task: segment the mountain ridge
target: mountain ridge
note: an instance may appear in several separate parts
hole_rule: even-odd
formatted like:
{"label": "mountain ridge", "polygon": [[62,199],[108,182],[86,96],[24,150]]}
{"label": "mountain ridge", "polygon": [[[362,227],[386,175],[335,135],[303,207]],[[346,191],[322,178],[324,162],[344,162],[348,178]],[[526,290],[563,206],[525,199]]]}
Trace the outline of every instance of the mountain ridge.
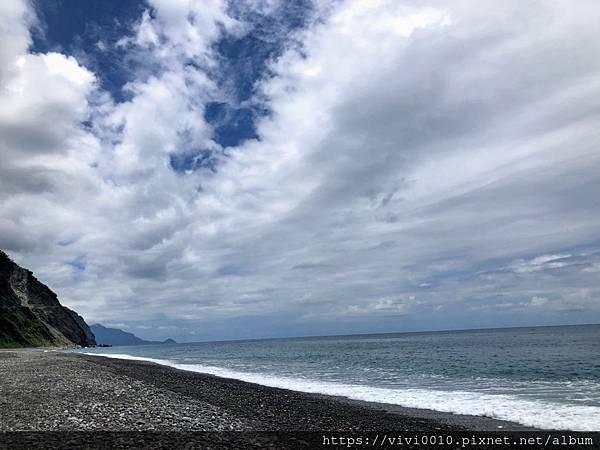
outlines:
{"label": "mountain ridge", "polygon": [[134,334],[117,328],[106,327],[101,324],[97,323],[91,325],[90,328],[96,337],[97,345],[104,345],[119,346],[134,345],[167,344],[174,344],[177,342],[170,338],[163,341],[150,341],[140,338]]}

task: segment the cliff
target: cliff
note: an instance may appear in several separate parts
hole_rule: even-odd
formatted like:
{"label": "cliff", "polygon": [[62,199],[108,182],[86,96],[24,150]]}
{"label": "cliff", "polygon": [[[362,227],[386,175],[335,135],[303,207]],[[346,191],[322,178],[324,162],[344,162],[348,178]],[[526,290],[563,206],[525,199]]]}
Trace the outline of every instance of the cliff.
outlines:
{"label": "cliff", "polygon": [[75,312],[61,305],[55,293],[35,278],[31,271],[22,268],[12,261],[4,252],[0,250],[0,348],[5,347],[67,346],[88,346],[95,345],[95,337],[83,319]]}

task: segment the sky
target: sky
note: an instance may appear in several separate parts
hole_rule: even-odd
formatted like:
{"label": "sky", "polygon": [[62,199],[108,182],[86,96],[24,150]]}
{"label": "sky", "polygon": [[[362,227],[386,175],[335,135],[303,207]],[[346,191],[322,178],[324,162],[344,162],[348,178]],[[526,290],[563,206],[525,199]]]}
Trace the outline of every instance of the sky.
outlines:
{"label": "sky", "polygon": [[121,328],[147,339],[175,338],[180,341],[587,323],[600,323],[600,10],[596,0],[419,1],[133,0],[110,2],[99,0],[0,1],[0,247],[58,293],[61,302],[79,312],[88,322]]}

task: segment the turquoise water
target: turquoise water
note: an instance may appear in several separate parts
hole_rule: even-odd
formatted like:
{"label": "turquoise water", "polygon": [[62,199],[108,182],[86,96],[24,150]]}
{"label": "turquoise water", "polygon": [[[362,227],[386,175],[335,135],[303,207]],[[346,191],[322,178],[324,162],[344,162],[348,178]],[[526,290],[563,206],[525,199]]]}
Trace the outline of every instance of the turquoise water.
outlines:
{"label": "turquoise water", "polygon": [[183,369],[244,380],[270,386],[344,396],[356,399],[467,414],[483,415],[543,428],[583,430],[600,430],[600,325],[572,326],[344,336],[239,341],[85,349],[84,352],[120,358],[149,360]]}

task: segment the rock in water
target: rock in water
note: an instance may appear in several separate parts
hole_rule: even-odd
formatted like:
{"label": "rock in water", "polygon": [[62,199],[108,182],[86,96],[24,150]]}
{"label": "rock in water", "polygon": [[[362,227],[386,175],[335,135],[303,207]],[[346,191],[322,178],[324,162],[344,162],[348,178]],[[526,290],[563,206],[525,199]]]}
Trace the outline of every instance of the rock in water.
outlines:
{"label": "rock in water", "polygon": [[73,311],[61,305],[55,293],[35,278],[32,272],[19,266],[10,259],[7,254],[0,250],[0,347],[65,346],[90,346],[95,345],[95,339],[93,334],[83,318]]}

